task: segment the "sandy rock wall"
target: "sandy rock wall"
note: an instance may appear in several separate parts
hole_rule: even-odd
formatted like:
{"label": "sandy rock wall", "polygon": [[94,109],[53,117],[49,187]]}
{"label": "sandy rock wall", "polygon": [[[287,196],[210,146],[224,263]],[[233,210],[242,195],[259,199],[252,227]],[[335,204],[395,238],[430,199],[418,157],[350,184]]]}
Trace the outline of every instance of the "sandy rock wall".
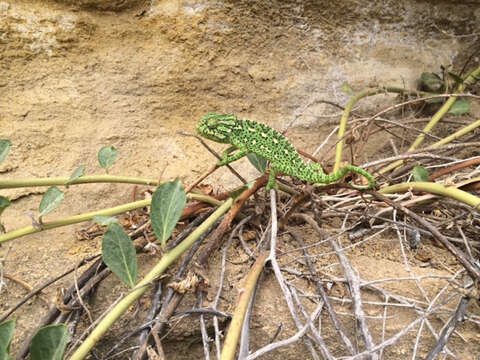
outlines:
{"label": "sandy rock wall", "polygon": [[[229,112],[266,122],[280,129],[297,117],[295,126],[313,126],[315,131],[288,131],[297,147],[310,151],[339,119],[338,109],[314,101],[323,98],[343,105],[349,97],[339,90],[345,79],[356,89],[383,84],[395,84],[414,88],[421,71],[438,71],[441,64],[446,66],[467,58],[480,46],[475,33],[480,22],[480,4],[470,1],[452,3],[448,1],[384,1],[371,3],[314,1],[280,1],[266,4],[260,1],[218,2],[196,1],[61,1],[3,0],[0,4],[0,135],[13,141],[13,150],[3,166],[10,177],[66,175],[80,164],[87,164],[87,172],[94,173],[101,170],[96,161],[96,152],[102,145],[111,144],[119,148],[120,156],[115,166],[117,171],[131,175],[175,177],[191,180],[212,161],[211,155],[199,148],[196,140],[175,134],[180,129],[193,132],[196,120],[207,111]],[[375,97],[362,103],[376,105],[390,101],[388,97]],[[213,179],[226,183],[232,180],[225,171]]]}

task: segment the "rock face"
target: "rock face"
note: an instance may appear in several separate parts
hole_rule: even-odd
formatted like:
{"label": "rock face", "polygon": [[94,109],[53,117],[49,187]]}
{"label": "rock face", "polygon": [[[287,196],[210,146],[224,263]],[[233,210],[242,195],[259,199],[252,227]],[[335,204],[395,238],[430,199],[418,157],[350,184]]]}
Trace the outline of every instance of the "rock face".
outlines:
{"label": "rock face", "polygon": [[[465,60],[479,48],[480,3],[473,1],[393,1],[282,1],[68,0],[0,0],[0,138],[9,138],[13,145],[7,158],[0,166],[0,176],[8,178],[68,176],[78,165],[86,164],[88,174],[101,173],[95,154],[102,145],[114,145],[120,153],[111,173],[169,179],[180,177],[188,183],[215,161],[194,139],[177,135],[176,130],[193,132],[197,120],[207,111],[228,112],[268,123],[280,130],[295,118],[300,129],[293,128],[288,134],[295,145],[308,151],[313,150],[339,121],[339,110],[321,99],[344,105],[349,96],[340,91],[343,82],[348,81],[356,91],[379,84],[414,87],[422,71],[438,72],[441,65],[461,69]],[[24,280],[41,281],[41,273],[48,277],[77,258],[69,252],[73,237],[73,229],[62,230],[30,236],[9,254],[10,265],[31,270]],[[131,187],[99,184],[86,187],[71,187],[59,213],[76,214],[112,206],[130,199]],[[19,199],[2,217],[2,222],[11,230],[30,223],[23,211],[37,208],[39,189],[22,189],[1,193],[12,200]],[[361,103],[366,109],[392,102],[392,97],[378,96]],[[229,188],[234,180],[226,170],[210,180]],[[41,251],[42,261],[32,260],[54,234],[56,246]],[[387,139],[378,139],[362,156],[379,146]],[[252,170],[245,162],[237,165],[245,174]],[[28,333],[30,325],[20,319],[18,326]],[[298,353],[292,352],[282,358],[298,358]]]}
{"label": "rock face", "polygon": [[[455,36],[471,34],[480,20],[480,8],[469,3],[398,1],[370,2],[366,5],[355,2],[282,1],[266,4],[260,1],[221,2],[193,1],[53,1],[12,0],[0,2],[0,90],[2,97],[0,104],[2,135],[11,138],[19,149],[43,151],[44,157],[26,156],[21,166],[14,160],[9,164],[22,174],[29,174],[28,167],[34,167],[39,175],[68,171],[80,160],[94,165],[95,150],[107,142],[114,142],[138,160],[153,164],[152,172],[164,172],[165,176],[191,177],[193,140],[173,135],[177,129],[193,130],[195,121],[206,111],[233,112],[269,123],[280,129],[295,117],[298,125],[317,126],[338,121],[338,110],[316,100],[325,99],[344,104],[348,96],[340,91],[341,84],[347,79],[356,90],[377,84],[396,84],[414,88],[421,71],[438,71],[441,64],[447,66],[458,57],[467,57],[478,45],[474,36]],[[48,161],[57,160],[56,151],[68,147],[71,151],[62,158],[62,169]],[[316,135],[302,140],[308,143],[320,143],[325,132],[320,130]],[[142,171],[132,162],[125,162],[126,170]]]}
{"label": "rock face", "polygon": [[128,9],[143,7],[149,6],[149,4],[154,1],[148,0],[113,0],[109,1],[101,0],[54,0],[56,3],[69,5],[79,10],[85,10],[108,11],[112,11],[116,12]]}

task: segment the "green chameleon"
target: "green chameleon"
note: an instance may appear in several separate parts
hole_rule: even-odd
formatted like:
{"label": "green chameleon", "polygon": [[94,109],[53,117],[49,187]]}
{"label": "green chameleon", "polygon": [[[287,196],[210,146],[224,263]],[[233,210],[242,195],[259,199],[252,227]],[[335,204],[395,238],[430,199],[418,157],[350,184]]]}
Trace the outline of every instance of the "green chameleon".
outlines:
{"label": "green chameleon", "polygon": [[361,168],[351,165],[346,165],[337,171],[326,175],[318,163],[304,163],[292,144],[281,134],[265,124],[245,119],[238,119],[234,114],[227,114],[207,113],[198,121],[196,129],[201,136],[217,142],[232,144],[222,154],[218,166],[225,165],[241,158],[250,152],[261,156],[270,161],[269,177],[266,187],[267,191],[272,187],[279,188],[275,181],[275,171],[290,175],[309,182],[327,184],[337,181],[349,171],[359,173],[368,179],[369,184],[361,186],[349,183],[354,189],[362,190],[373,188],[375,184],[375,180],[371,174]]}

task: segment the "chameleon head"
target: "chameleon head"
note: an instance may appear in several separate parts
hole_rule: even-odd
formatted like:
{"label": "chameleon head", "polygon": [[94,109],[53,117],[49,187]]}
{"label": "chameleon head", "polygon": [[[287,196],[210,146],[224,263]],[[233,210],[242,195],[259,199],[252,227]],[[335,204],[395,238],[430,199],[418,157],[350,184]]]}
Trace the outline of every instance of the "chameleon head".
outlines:
{"label": "chameleon head", "polygon": [[211,140],[222,143],[230,143],[230,134],[232,130],[236,124],[237,120],[236,116],[232,114],[228,114],[206,113],[198,122],[196,128],[197,132],[202,136]]}

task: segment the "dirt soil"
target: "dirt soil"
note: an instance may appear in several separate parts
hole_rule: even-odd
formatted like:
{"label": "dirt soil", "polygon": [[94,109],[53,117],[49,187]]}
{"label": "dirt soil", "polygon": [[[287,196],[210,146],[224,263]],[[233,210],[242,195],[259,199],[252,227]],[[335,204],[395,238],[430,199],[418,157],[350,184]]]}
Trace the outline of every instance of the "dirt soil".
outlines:
{"label": "dirt soil", "polygon": [[[216,161],[194,138],[178,135],[178,129],[194,134],[195,122],[208,111],[224,112],[264,122],[280,130],[288,128],[287,136],[296,147],[311,153],[338,124],[342,110],[318,100],[326,100],[343,106],[350,97],[339,89],[346,80],[357,90],[384,84],[414,88],[422,71],[439,71],[440,65],[453,64],[457,70],[479,42],[473,36],[460,37],[451,35],[478,33],[480,6],[478,2],[384,1],[365,4],[354,1],[218,1],[84,1],[0,0],[0,137],[12,140],[12,148],[0,168],[1,179],[69,176],[78,165],[86,165],[86,174],[104,174],[97,161],[97,151],[104,145],[114,145],[120,154],[108,173],[170,180],[178,177],[187,185]],[[4,258],[4,285],[0,293],[0,314],[28,294],[25,283],[35,287],[100,249],[101,236],[88,240],[78,239],[77,232],[92,225],[84,223],[29,235],[0,246],[0,259]],[[420,281],[426,293],[422,294],[413,281],[392,281],[381,285],[389,291],[422,301],[435,295],[447,284],[444,278],[458,269],[450,254],[426,237],[418,250],[405,250],[411,272],[417,276],[430,275]],[[363,280],[409,276],[396,235],[387,231],[345,252]],[[257,294],[252,321],[251,346],[253,350],[268,343],[282,324],[280,339],[296,333],[282,294],[274,276],[267,271]],[[93,184],[68,187],[64,201],[45,220],[107,208],[132,201],[132,186],[119,184]],[[197,318],[176,317],[163,343],[167,359],[195,359],[204,356]],[[15,312],[16,324],[13,355],[23,339],[30,335],[61,287],[71,286],[73,275],[55,283]],[[26,212],[37,213],[43,187],[1,190],[0,194],[9,198],[12,204],[1,217],[7,232],[31,224]],[[229,250],[224,292],[218,308],[231,312],[250,262],[236,242]],[[478,359],[480,354],[478,322],[468,322],[450,339],[449,348],[460,359]],[[143,298],[103,338],[95,352],[100,354],[140,323],[149,303]],[[112,275],[103,282],[90,304],[91,316],[96,319],[126,288]],[[355,154],[354,161],[359,164],[388,154],[388,136],[384,133],[372,138],[361,153]],[[289,252],[299,247],[288,234],[280,234],[282,265],[306,272],[299,251]],[[409,358],[416,341],[418,325],[382,354],[385,359]],[[400,307],[388,314],[390,320],[383,336],[390,337],[417,316],[413,310]],[[336,282],[329,295],[337,298],[336,308],[349,336],[355,338],[355,328],[349,320],[350,305],[341,301],[345,288]],[[312,354],[299,342],[264,355],[265,359],[308,359]],[[371,115],[397,101],[396,96],[380,95],[362,102],[356,112]],[[302,301],[310,312],[316,304],[308,298],[316,293],[313,283],[286,271],[290,282],[303,290]],[[221,169],[205,181],[221,191],[241,184],[227,169]],[[315,267],[336,275],[336,257],[320,255],[331,250],[325,245],[314,247]],[[382,338],[382,306],[369,305],[368,322],[376,341]],[[211,300],[218,281],[220,251],[209,262],[208,276],[212,284],[206,300]],[[308,245],[319,241],[318,236],[308,225],[290,224]],[[419,338],[417,357],[424,357],[436,339],[426,330]],[[324,341],[330,346],[339,340],[326,315],[322,315]],[[148,271],[161,255],[139,254],[140,276]],[[249,180],[259,174],[243,159],[233,166]],[[333,137],[319,155],[331,166]],[[448,316],[439,315],[428,324],[439,333]],[[479,104],[472,104],[471,113],[462,120],[479,119]],[[180,308],[192,308],[196,298],[188,293]],[[418,259],[417,252],[427,252],[430,266]],[[322,224],[327,230],[341,224],[341,219],[332,218],[332,224]],[[381,301],[374,293],[365,293],[365,300]],[[449,125],[443,126],[436,135],[449,134]],[[455,298],[443,305],[454,310]],[[351,242],[345,237],[340,240],[345,247]],[[209,144],[219,152],[225,146]],[[345,151],[345,161],[351,161],[351,154]],[[340,346],[335,357],[346,352]],[[137,194],[148,187],[137,187]],[[480,312],[472,305],[471,313]]]}

